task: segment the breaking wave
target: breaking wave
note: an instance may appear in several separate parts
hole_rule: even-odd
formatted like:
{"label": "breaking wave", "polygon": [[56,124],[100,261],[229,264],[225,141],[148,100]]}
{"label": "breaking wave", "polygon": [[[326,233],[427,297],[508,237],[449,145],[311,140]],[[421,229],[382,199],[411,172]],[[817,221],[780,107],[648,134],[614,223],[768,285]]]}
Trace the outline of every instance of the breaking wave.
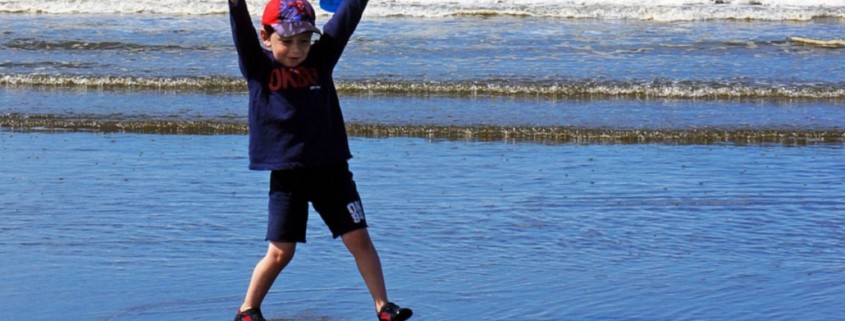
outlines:
{"label": "breaking wave", "polygon": [[150,51],[203,50],[208,48],[203,46],[194,46],[188,47],[177,45],[168,45],[142,44],[113,41],[95,42],[97,41],[78,41],[74,40],[56,41],[50,41],[28,38],[16,38],[3,45],[9,48],[24,50],[111,50],[134,51]]}
{"label": "breaking wave", "polygon": [[[753,82],[741,79],[689,80],[667,80],[663,79],[622,81],[582,80],[556,80],[534,81],[491,79],[470,81],[448,82],[381,81],[377,80],[337,80],[337,88],[341,93],[351,94],[400,95],[442,95],[458,97],[491,96],[533,97],[545,99],[621,98],[656,99],[666,98],[681,99],[819,99],[845,100],[845,83],[792,83],[788,84]],[[183,92],[242,92],[246,90],[245,82],[239,77],[224,76],[214,77],[168,77],[78,76],[39,74],[23,74],[19,75],[0,75],[0,86],[9,87],[23,86],[78,90],[159,90]]]}
{"label": "breaking wave", "polygon": [[[370,2],[366,15],[381,17],[402,16],[419,17],[470,16],[516,16],[573,19],[626,19],[667,21],[732,20],[804,21],[821,18],[845,18],[845,4],[838,0],[629,0],[455,0],[446,2],[423,0],[387,0]],[[0,0],[0,13],[81,14],[148,14],[193,15],[226,14],[228,8],[223,1],[185,0],[181,1],[150,0],[124,1],[76,0],[43,1],[31,0]],[[261,0],[247,0],[254,14],[258,14],[266,1]],[[324,16],[329,14],[318,10]]]}

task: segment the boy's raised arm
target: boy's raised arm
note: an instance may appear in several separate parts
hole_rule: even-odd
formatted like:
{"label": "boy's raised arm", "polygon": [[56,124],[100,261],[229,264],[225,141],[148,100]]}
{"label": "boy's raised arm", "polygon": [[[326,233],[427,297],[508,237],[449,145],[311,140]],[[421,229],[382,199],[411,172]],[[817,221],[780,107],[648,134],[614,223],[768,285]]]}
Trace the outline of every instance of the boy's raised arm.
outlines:
{"label": "boy's raised arm", "polygon": [[324,25],[323,29],[324,37],[332,40],[335,50],[335,56],[331,57],[332,61],[336,63],[345,47],[360,21],[367,4],[369,0],[343,0],[343,2],[330,20]]}
{"label": "boy's raised arm", "polygon": [[345,42],[349,39],[359,23],[365,8],[369,0],[344,0],[329,22],[324,25],[324,33],[325,33],[340,41]]}
{"label": "boy's raised arm", "polygon": [[263,54],[253,22],[249,13],[245,0],[228,0],[230,13],[230,21],[233,38],[239,59],[239,66],[244,77],[249,78],[248,74],[249,70],[255,70],[249,65],[258,63],[261,59]]}

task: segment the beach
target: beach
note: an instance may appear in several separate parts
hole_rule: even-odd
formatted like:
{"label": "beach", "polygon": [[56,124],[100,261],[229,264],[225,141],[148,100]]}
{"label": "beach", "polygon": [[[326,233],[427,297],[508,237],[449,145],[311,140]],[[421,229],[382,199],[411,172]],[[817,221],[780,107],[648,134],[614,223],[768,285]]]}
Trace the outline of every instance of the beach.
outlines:
{"label": "beach", "polygon": [[[414,320],[836,320],[845,314],[845,200],[845,66],[845,48],[792,40],[796,37],[828,41],[844,39],[845,7],[836,1],[639,1],[461,0],[438,3],[415,0],[372,1],[335,73],[353,156],[350,163],[384,267],[391,299],[414,308]],[[100,2],[89,0],[46,2],[25,0],[0,3],[0,218],[0,316],[50,320],[229,320],[241,302],[252,269],[264,252],[269,172],[248,171],[247,92],[238,68],[225,2],[185,1]],[[371,300],[349,254],[311,210],[307,241],[272,289],[262,309],[270,320],[365,320],[372,317]],[[256,21],[263,2],[248,0]],[[318,25],[331,15],[318,11]]]}

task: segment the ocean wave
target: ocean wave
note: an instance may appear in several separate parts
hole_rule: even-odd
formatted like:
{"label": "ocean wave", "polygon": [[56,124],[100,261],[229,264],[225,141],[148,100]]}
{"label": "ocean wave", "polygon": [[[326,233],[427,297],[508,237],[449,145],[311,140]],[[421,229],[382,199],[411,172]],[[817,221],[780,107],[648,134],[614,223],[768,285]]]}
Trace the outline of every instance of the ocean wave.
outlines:
{"label": "ocean wave", "polygon": [[245,83],[241,78],[235,77],[139,77],[113,76],[76,76],[41,74],[19,74],[17,75],[0,75],[0,85],[6,87],[25,86],[64,89],[106,89],[160,90],[194,92],[213,92],[242,91],[246,89]]}
{"label": "ocean wave", "polygon": [[208,48],[203,46],[195,46],[187,47],[176,45],[164,45],[144,44],[110,41],[96,42],[98,41],[79,41],[75,40],[55,41],[48,41],[39,39],[25,38],[16,38],[7,42],[4,46],[10,48],[24,50],[110,50],[133,51],[161,51],[184,50],[203,50]]}
{"label": "ocean wave", "polygon": [[[460,97],[492,96],[525,97],[548,99],[602,99],[625,98],[650,99],[697,99],[708,100],[731,99],[816,99],[845,100],[845,83],[796,83],[790,84],[755,82],[743,79],[675,80],[656,79],[648,80],[554,80],[535,81],[515,79],[488,79],[454,82],[445,81],[439,82],[388,81],[374,80],[339,80],[336,85],[339,91],[346,94],[404,95],[440,95]],[[246,90],[245,82],[239,77],[224,76],[212,77],[163,77],[79,76],[36,74],[0,75],[0,86],[9,87],[22,86],[87,90],[159,90],[183,92],[242,92]]]}
{"label": "ocean wave", "polygon": [[[731,128],[661,129],[625,129],[541,126],[448,126],[426,125],[398,125],[371,123],[347,123],[346,128],[350,136],[375,138],[410,137],[438,140],[492,141],[549,143],[554,144],[567,143],[590,144],[714,144],[784,144],[793,145],[832,144],[841,145],[845,140],[845,132],[840,128],[825,129]],[[215,119],[181,120],[161,119],[146,119],[121,115],[63,115],[41,114],[28,115],[18,114],[0,114],[0,131],[23,132],[73,132],[199,135],[243,135],[248,133],[245,120]]]}
{"label": "ocean wave", "polygon": [[79,62],[48,61],[26,62],[16,62],[8,61],[6,62],[0,62],[0,68],[15,68],[19,67],[35,69],[36,68],[46,68],[44,67],[67,69],[90,69],[99,65],[97,63]]}
{"label": "ocean wave", "polygon": [[422,83],[369,81],[365,82],[345,82],[340,84],[339,89],[352,92],[387,93],[399,94],[404,93],[441,94],[459,96],[504,96],[537,97],[553,99],[582,98],[647,98],[708,99],[845,99],[845,87],[841,84],[817,84],[795,85],[769,84],[745,84],[735,81],[708,80],[704,81],[681,81],[659,80],[631,81],[551,81],[535,83],[516,83],[494,80],[490,81],[456,82],[426,82]]}
{"label": "ocean wave", "polygon": [[[386,0],[370,3],[366,15],[380,17],[404,16],[413,17],[478,16],[518,16],[575,19],[622,19],[672,21],[718,20],[750,20],[805,21],[820,18],[845,18],[845,4],[840,0],[624,0],[454,0],[446,2],[422,0]],[[0,0],[0,13],[86,14],[149,14],[194,15],[224,14],[229,10],[223,1],[207,1],[195,0],[175,1],[153,0],[125,1],[75,0],[49,1],[23,0]],[[265,2],[261,0],[247,0],[254,14],[259,14]],[[330,13],[318,10],[319,15],[326,16]]]}

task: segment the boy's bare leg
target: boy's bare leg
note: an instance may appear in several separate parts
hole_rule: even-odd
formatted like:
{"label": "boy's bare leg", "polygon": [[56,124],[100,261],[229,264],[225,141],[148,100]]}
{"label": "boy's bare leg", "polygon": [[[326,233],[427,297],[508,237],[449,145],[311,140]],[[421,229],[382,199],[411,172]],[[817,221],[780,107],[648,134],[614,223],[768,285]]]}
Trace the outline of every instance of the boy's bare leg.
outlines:
{"label": "boy's bare leg", "polygon": [[379,256],[373,244],[367,229],[363,228],[349,232],[343,235],[342,239],[347,248],[354,257],[359,271],[363,278],[373,298],[377,313],[384,304],[388,302],[384,278]]}
{"label": "boy's bare leg", "polygon": [[276,242],[270,241],[266,255],[256,264],[244,302],[239,311],[244,311],[250,308],[259,308],[275,280],[282,270],[292,259],[295,253],[296,243]]}

